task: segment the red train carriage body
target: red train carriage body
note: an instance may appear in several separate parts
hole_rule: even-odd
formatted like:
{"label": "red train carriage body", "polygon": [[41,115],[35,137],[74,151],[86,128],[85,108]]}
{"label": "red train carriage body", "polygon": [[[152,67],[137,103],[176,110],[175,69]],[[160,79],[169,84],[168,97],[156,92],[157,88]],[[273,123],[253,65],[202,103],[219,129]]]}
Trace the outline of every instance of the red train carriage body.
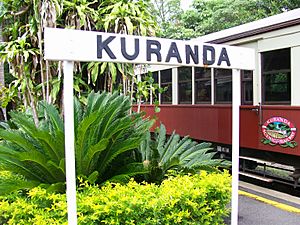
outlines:
{"label": "red train carriage body", "polygon": [[[300,141],[300,133],[296,134],[300,128],[300,8],[292,11],[201,37],[194,40],[202,42],[240,46],[255,49],[255,57],[256,67],[249,84],[249,70],[242,74],[241,85],[242,95],[240,111],[240,155],[259,158],[290,165],[300,168]],[[157,74],[153,77],[161,87],[169,87],[168,92],[159,95],[160,113],[154,114],[154,106],[150,104],[142,104],[141,110],[146,112],[148,116],[157,115],[157,125],[161,122],[165,124],[170,134],[174,130],[182,136],[188,135],[197,140],[213,142],[220,146],[219,150],[230,151],[231,138],[231,99],[226,88],[231,87],[231,73],[214,70],[208,73],[186,67],[160,68],[151,67],[150,71]],[[196,99],[202,94],[199,90],[206,88],[206,93],[210,92],[207,99]],[[252,96],[250,102],[244,97],[250,94]]]}
{"label": "red train carriage body", "polygon": [[[222,146],[231,146],[231,124],[232,119],[231,114],[231,105],[160,105],[161,112],[155,114],[153,106],[146,105],[142,106],[141,110],[146,112],[148,116],[156,115],[157,119],[157,125],[161,123],[165,124],[169,134],[174,130],[179,134],[183,136],[188,135],[193,139],[207,141],[219,144]],[[242,149],[242,155],[261,158],[286,164],[289,164],[297,167],[300,166],[300,151],[299,146],[292,147],[283,147],[279,145],[275,145],[263,144],[262,140],[264,137],[262,133],[262,128],[260,124],[260,120],[258,111],[258,107],[248,106],[241,106],[240,111],[240,146]],[[300,122],[300,107],[278,106],[263,106],[262,109],[263,116],[262,120],[265,122],[266,120],[275,116],[279,116],[284,118],[288,118],[296,127]],[[294,139],[295,142],[300,143],[300,135],[296,135]],[[280,154],[270,154],[273,153],[271,152]]]}

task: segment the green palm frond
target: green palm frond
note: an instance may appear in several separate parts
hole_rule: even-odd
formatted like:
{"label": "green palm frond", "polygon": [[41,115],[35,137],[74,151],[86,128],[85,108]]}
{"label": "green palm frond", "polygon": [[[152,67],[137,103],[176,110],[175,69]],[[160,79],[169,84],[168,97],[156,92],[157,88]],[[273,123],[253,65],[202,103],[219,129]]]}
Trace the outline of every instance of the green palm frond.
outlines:
{"label": "green palm frond", "polygon": [[65,130],[64,129],[64,124],[62,119],[57,109],[52,105],[45,102],[40,102],[41,110],[45,110],[41,112],[44,113],[45,119],[51,126],[50,127],[50,131],[53,131],[55,135],[56,133],[56,132]]}
{"label": "green palm frond", "polygon": [[189,157],[191,153],[198,151],[198,149],[201,149],[204,154],[207,151],[212,150],[211,145],[212,145],[211,143],[203,142],[198,144],[197,142],[192,142],[191,145],[192,146],[180,155],[183,161],[186,157]]}
{"label": "green palm frond", "polygon": [[94,125],[96,121],[98,116],[96,112],[92,114],[91,114],[83,119],[78,125],[78,128],[77,128],[75,133],[76,141],[75,147],[76,151],[75,150],[76,155],[76,159],[78,163],[78,170],[80,174],[82,171],[82,163],[84,155],[87,153],[87,150],[90,143],[89,143],[93,138],[93,136],[89,135],[91,129],[95,129],[96,128]]}
{"label": "green palm frond", "polygon": [[146,140],[142,142],[139,148],[141,155],[146,167],[148,168],[150,173],[149,177],[156,179],[154,182],[161,182],[161,181],[168,170],[173,169],[189,171],[198,170],[200,169],[210,171],[217,171],[218,166],[228,166],[231,164],[226,161],[214,158],[216,153],[211,146],[211,143],[204,142],[199,144],[197,142],[193,141],[187,136],[181,139],[179,135],[173,132],[169,138],[167,138],[165,125],[161,124],[158,132],[154,135],[154,139],[151,139],[150,133],[146,136]]}
{"label": "green palm frond", "polygon": [[21,151],[30,151],[30,150],[35,148],[34,144],[32,142],[28,136],[26,138],[26,135],[22,132],[18,130],[14,130],[10,129],[6,130],[0,129],[0,138],[4,139],[6,144],[8,142],[15,144],[13,145],[18,146],[18,150]]}
{"label": "green palm frond", "polygon": [[62,132],[58,133],[56,137],[55,137],[52,135],[48,133],[50,132],[38,130],[35,135],[35,137],[39,142],[41,146],[42,149],[44,149],[44,153],[48,155],[47,156],[56,162],[57,162],[62,158],[64,158],[64,152],[60,150],[63,149],[64,149],[64,133]]}
{"label": "green palm frond", "polygon": [[141,153],[143,161],[149,161],[154,158],[152,157],[151,140],[151,136],[150,132],[147,132],[145,140],[141,142],[140,147],[140,149],[143,149],[143,151],[141,151]]}
{"label": "green palm frond", "polygon": [[23,131],[31,136],[32,136],[36,133],[37,129],[34,122],[33,118],[31,118],[28,116],[24,115],[24,113],[19,112],[15,111],[11,111],[10,114],[12,118],[11,120],[19,129],[23,130]]}
{"label": "green palm frond", "polygon": [[37,151],[34,150],[30,152],[22,152],[18,154],[18,159],[19,157],[20,162],[24,162],[24,164],[26,164],[28,169],[31,168],[34,170],[37,175],[38,173],[45,183],[52,183],[56,181],[57,176],[56,172],[58,171],[51,166],[50,165],[52,164],[48,164],[48,157]]}
{"label": "green palm frond", "polygon": [[105,170],[106,170],[108,166],[115,158],[121,154],[134,149],[138,147],[141,141],[140,138],[126,138],[128,139],[116,142],[112,145],[103,153],[103,157],[101,161],[102,162],[98,164],[99,168],[98,171],[103,174]]}
{"label": "green palm frond", "polygon": [[39,185],[39,182],[27,180],[14,180],[10,179],[3,182],[1,182],[0,185],[0,195],[3,195],[8,194],[11,192],[16,191],[22,189],[29,189],[35,187]]}
{"label": "green palm frond", "polygon": [[[131,105],[128,97],[120,95],[117,92],[112,94],[104,92],[102,94],[91,92],[87,99],[87,105],[83,107],[81,121],[78,121],[78,126],[75,131],[76,139],[75,149],[76,153],[77,169],[78,174],[88,177],[97,170],[97,182],[101,182],[105,181],[104,178],[111,179],[106,175],[109,174],[111,178],[116,174],[110,174],[110,168],[115,159],[121,155],[133,150],[137,148],[141,142],[145,137],[145,135],[153,123],[153,121],[143,119],[141,114],[130,114],[129,112]],[[125,168],[123,164],[118,166],[122,168]],[[125,174],[128,171],[124,170]]]}
{"label": "green palm frond", "polygon": [[99,161],[99,155],[106,149],[109,142],[109,141],[106,137],[105,139],[101,139],[98,143],[90,147],[87,151],[86,155],[83,157],[82,166],[84,166],[87,168],[82,172],[85,173],[94,172],[95,166],[96,166],[98,161]]}
{"label": "green palm frond", "polygon": [[[83,115],[84,111],[83,113],[83,108],[81,103],[80,102],[78,98],[74,98],[74,127],[78,127],[79,123],[82,121]],[[77,138],[76,136],[75,139]]]}
{"label": "green palm frond", "polygon": [[37,128],[34,122],[33,117],[30,112],[18,112],[14,111],[10,112],[11,119],[7,124],[6,129],[0,129],[0,136],[3,140],[0,143],[0,158],[1,170],[5,170],[10,171],[16,174],[22,175],[25,179],[21,181],[15,182],[8,181],[5,185],[1,183],[0,188],[4,188],[8,190],[14,190],[34,187],[41,184],[48,185],[60,182],[65,182],[65,168],[61,169],[60,164],[61,160],[64,156],[64,139],[63,122],[58,112],[54,107],[43,102],[39,103],[40,122]]}
{"label": "green palm frond", "polygon": [[114,182],[123,183],[127,183],[130,179],[131,178],[137,175],[145,174],[148,172],[144,167],[142,163],[129,163],[131,164],[126,164],[126,165],[120,168],[116,171],[114,176],[113,176],[107,181]]}
{"label": "green palm frond", "polygon": [[[116,160],[129,153],[138,148],[141,142],[145,139],[147,132],[153,124],[152,120],[143,119],[142,114],[129,113],[131,105],[128,97],[121,96],[117,93],[99,93],[91,92],[87,99],[87,105],[80,103],[78,99],[74,98],[75,126],[75,148],[76,168],[77,176],[84,177],[90,181],[94,181],[100,183],[113,177],[128,178],[136,174],[144,173],[145,171],[141,164],[134,164],[134,160],[129,162],[123,161],[116,164],[122,171],[118,170],[113,173],[112,166]],[[30,113],[15,112],[11,112],[11,118],[10,122],[13,127],[8,124],[0,128],[0,159],[1,169],[10,171],[14,173],[22,175],[29,183],[24,182],[14,186],[14,191],[16,187],[27,187],[39,184],[52,189],[56,187],[62,188],[65,181],[65,165],[64,142],[64,134],[68,135],[68,130],[64,131],[64,127],[63,120],[58,110],[52,105],[42,102],[39,105],[39,124],[37,128],[34,122],[33,117]]]}
{"label": "green palm frond", "polygon": [[43,182],[43,178],[39,176],[36,172],[37,171],[30,170],[32,169],[28,167],[28,165],[23,162],[22,162],[15,157],[14,157],[7,155],[2,154],[0,155],[1,157],[0,162],[2,170],[5,170],[10,171],[17,174],[22,175],[28,179],[29,180],[35,180],[39,182]]}

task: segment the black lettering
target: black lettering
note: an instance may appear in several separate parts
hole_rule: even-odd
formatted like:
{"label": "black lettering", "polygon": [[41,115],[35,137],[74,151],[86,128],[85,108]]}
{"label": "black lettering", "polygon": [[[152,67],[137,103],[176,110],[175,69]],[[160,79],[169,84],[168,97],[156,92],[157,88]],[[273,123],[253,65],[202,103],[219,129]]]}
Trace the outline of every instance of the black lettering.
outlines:
{"label": "black lettering", "polygon": [[193,52],[190,45],[186,45],[186,63],[189,64],[190,62],[190,58],[192,58],[195,64],[198,64],[199,62],[199,55],[198,46],[194,46],[194,50]]}
{"label": "black lettering", "polygon": [[102,41],[102,35],[97,35],[97,58],[102,58],[102,50],[105,50],[110,58],[112,59],[116,59],[116,57],[111,50],[108,45],[114,38],[115,40],[115,36],[111,36],[106,39],[107,40]]}
{"label": "black lettering", "polygon": [[221,51],[219,59],[217,65],[221,65],[222,61],[225,61],[228,67],[229,66],[231,65],[227,52],[227,51],[225,47],[223,47]]}
{"label": "black lettering", "polygon": [[[215,51],[214,47],[205,45],[203,45],[203,65],[213,65],[215,61]],[[209,61],[208,58],[208,51],[210,51],[211,55],[211,59]]]}
{"label": "black lettering", "polygon": [[137,58],[138,55],[140,50],[139,47],[139,39],[135,38],[134,41],[134,53],[131,55],[128,54],[126,50],[126,41],[125,37],[121,37],[121,50],[122,54],[125,58],[129,60],[133,60]]}
{"label": "black lettering", "polygon": [[182,62],[177,46],[175,42],[172,42],[169,49],[166,59],[166,62],[169,62],[171,57],[173,57],[177,58],[177,62],[179,63],[183,63]]}
{"label": "black lettering", "polygon": [[[157,57],[157,61],[160,62],[162,61],[161,56],[160,49],[161,51],[161,45],[159,41],[153,40],[147,40],[146,43],[146,48],[147,54],[146,59],[147,61],[151,61],[151,54],[155,54]],[[154,48],[155,47],[157,48]]]}

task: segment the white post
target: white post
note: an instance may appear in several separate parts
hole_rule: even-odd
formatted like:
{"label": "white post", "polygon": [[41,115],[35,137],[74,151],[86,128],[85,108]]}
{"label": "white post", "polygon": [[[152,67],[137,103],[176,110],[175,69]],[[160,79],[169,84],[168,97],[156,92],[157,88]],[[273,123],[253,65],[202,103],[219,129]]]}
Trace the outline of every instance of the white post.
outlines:
{"label": "white post", "polygon": [[215,68],[211,68],[211,105],[214,105],[215,103],[215,81],[214,74]]}
{"label": "white post", "polygon": [[172,68],[172,105],[178,105],[178,67],[174,67],[176,68]]}
{"label": "white post", "polygon": [[196,94],[195,85],[195,67],[192,67],[192,105],[195,105],[195,92]]}
{"label": "white post", "polygon": [[231,213],[231,225],[238,225],[238,192],[239,172],[239,153],[240,121],[240,115],[241,93],[241,71],[238,69],[233,69],[232,72],[232,128],[232,184]]}
{"label": "white post", "polygon": [[76,178],[75,161],[74,138],[74,114],[73,91],[73,67],[74,63],[71,61],[64,61],[63,65],[64,75],[64,83],[63,88],[64,97],[63,95],[64,107],[64,111],[65,147],[66,171],[66,193],[67,197],[68,217],[68,225],[77,225],[77,216],[76,193]]}
{"label": "white post", "polygon": [[[158,71],[158,83],[160,89],[161,87],[161,71]],[[161,93],[158,93],[158,99],[160,105],[161,103]]]}

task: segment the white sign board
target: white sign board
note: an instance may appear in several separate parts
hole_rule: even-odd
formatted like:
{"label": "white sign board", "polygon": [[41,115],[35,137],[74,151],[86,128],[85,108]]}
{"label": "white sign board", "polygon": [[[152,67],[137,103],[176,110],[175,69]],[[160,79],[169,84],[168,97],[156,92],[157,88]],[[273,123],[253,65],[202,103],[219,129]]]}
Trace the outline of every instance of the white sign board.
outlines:
{"label": "white sign board", "polygon": [[200,43],[196,41],[187,41],[175,40],[151,37],[125,35],[99,32],[74,30],[51,28],[45,28],[45,58],[49,60],[90,61],[117,62],[141,64],[152,64],[190,66],[211,67],[220,68],[254,70],[254,53],[252,49],[238,47]]}
{"label": "white sign board", "polygon": [[252,49],[230,46],[199,43],[196,41],[183,41],[149,37],[133,36],[98,32],[50,28],[46,28],[44,34],[45,60],[59,60],[64,61],[64,87],[65,119],[65,130],[69,130],[65,140],[67,193],[68,211],[68,220],[69,224],[77,224],[76,207],[76,186],[75,163],[74,140],[74,123],[73,100],[73,61],[91,61],[118,62],[140,64],[150,64],[174,66],[195,66],[232,69],[233,78],[232,111],[232,203],[231,224],[237,225],[238,217],[238,184],[239,162],[239,112],[241,92],[240,89],[240,70],[255,70],[255,64],[254,49]]}

